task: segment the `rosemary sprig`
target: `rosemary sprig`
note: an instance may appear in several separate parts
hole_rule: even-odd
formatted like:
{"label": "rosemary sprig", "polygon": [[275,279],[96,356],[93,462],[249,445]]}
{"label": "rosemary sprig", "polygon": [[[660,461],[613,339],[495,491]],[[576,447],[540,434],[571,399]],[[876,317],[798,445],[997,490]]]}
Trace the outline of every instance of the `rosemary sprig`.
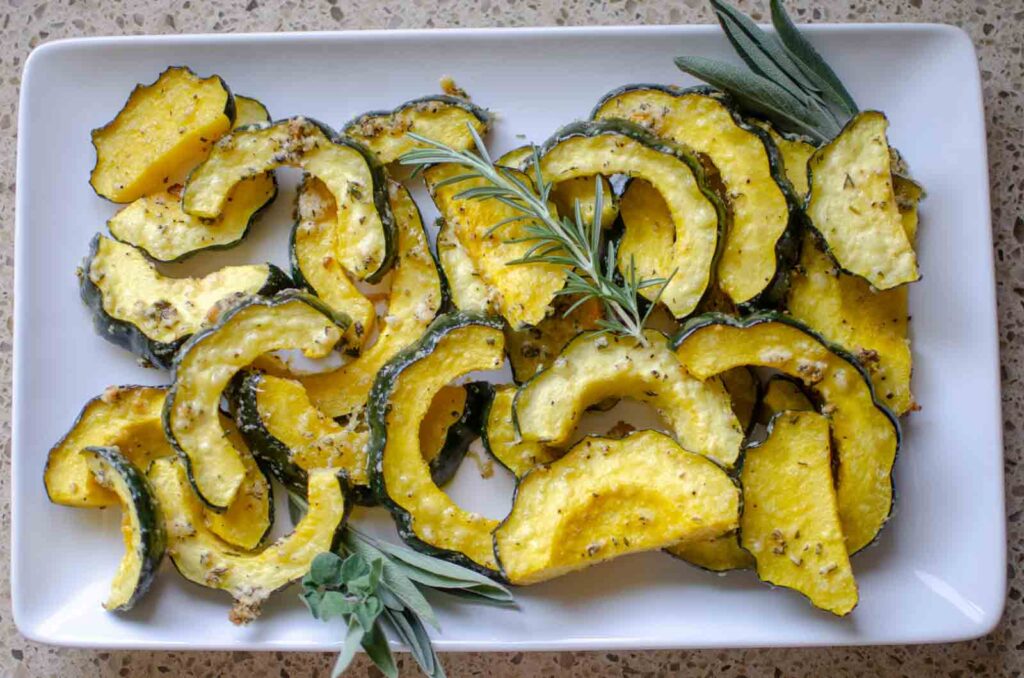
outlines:
{"label": "rosemary sprig", "polygon": [[[345,638],[331,674],[332,678],[340,676],[350,664],[360,646],[383,674],[389,678],[398,678],[398,669],[388,642],[389,635],[405,644],[424,674],[432,678],[444,678],[445,674],[426,627],[440,628],[437,618],[422,591],[428,589],[439,591],[475,602],[515,607],[513,596],[505,587],[471,570],[398,546],[377,540],[347,525],[337,551],[321,553],[313,560],[309,573],[303,578],[301,596],[314,618],[325,621],[337,618],[345,623]],[[289,508],[294,522],[305,510],[305,500],[289,492]]]}
{"label": "rosemary sprig", "polygon": [[820,142],[831,139],[859,109],[852,97],[833,70],[799,31],[786,12],[780,0],[770,0],[772,22],[776,33],[765,33],[749,18],[722,0],[710,0],[723,31],[738,54],[747,65],[748,70],[724,62],[693,56],[678,57],[675,62],[680,69],[729,93],[743,107],[765,116],[782,129],[802,134]]}
{"label": "rosemary sprig", "polygon": [[604,199],[601,181],[596,177],[595,203],[592,220],[584,218],[578,200],[571,219],[554,213],[547,205],[552,185],[541,173],[538,148],[533,148],[533,186],[528,185],[515,170],[495,165],[477,131],[467,124],[477,151],[458,151],[440,142],[412,133],[408,135],[424,146],[400,156],[400,163],[421,168],[431,164],[448,163],[461,166],[466,172],[438,182],[437,187],[479,180],[484,182],[455,194],[457,199],[494,199],[513,209],[516,214],[493,225],[488,234],[514,223],[521,223],[520,235],[505,239],[506,244],[529,243],[529,247],[522,256],[506,263],[512,265],[543,263],[564,266],[567,270],[567,284],[557,294],[578,295],[578,299],[563,313],[567,315],[589,299],[598,299],[602,304],[605,316],[598,321],[599,331],[628,335],[645,344],[643,328],[657,300],[642,311],[638,299],[640,290],[660,285],[659,296],[668,282],[667,278],[638,279],[634,261],[620,282],[615,275],[617,246],[610,242],[603,258],[600,218]]}

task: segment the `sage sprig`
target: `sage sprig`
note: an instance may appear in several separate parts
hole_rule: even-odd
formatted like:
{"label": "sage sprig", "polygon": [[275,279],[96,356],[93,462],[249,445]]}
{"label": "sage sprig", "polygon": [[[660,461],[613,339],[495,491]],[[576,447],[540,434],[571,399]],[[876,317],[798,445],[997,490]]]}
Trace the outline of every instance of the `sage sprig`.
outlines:
{"label": "sage sprig", "polygon": [[[309,572],[302,580],[302,598],[314,618],[325,621],[340,619],[345,624],[345,638],[331,674],[332,678],[340,676],[350,664],[360,647],[387,678],[398,678],[398,669],[388,642],[389,635],[407,646],[412,657],[425,675],[434,678],[444,678],[445,672],[433,646],[427,628],[441,629],[438,620],[422,589],[430,589],[482,603],[514,607],[516,602],[508,589],[476,572],[402,547],[375,539],[347,525],[343,533],[341,543],[336,552],[320,553],[313,561]],[[305,501],[299,496],[289,492],[289,509],[293,522],[297,522],[306,510]]]}
{"label": "sage sprig", "polygon": [[623,278],[616,276],[617,249],[615,243],[608,243],[602,256],[601,210],[604,197],[600,177],[595,177],[596,186],[593,219],[584,218],[578,200],[572,217],[555,214],[549,207],[549,195],[553,185],[542,176],[538,149],[534,146],[532,165],[534,177],[525,180],[519,172],[495,164],[475,128],[466,124],[475,141],[475,150],[458,151],[440,142],[412,133],[408,135],[423,146],[400,156],[400,163],[418,168],[433,164],[450,163],[462,167],[466,172],[438,182],[437,188],[482,179],[483,184],[466,188],[455,195],[457,199],[494,199],[512,208],[516,214],[491,226],[488,235],[513,223],[521,222],[521,235],[504,239],[506,243],[527,243],[531,245],[522,256],[505,263],[512,265],[543,263],[564,266],[567,271],[567,283],[557,294],[576,296],[576,300],[564,312],[565,316],[590,299],[598,299],[605,313],[598,323],[599,331],[630,336],[645,345],[644,326],[657,300],[644,310],[640,308],[639,291],[651,287],[659,287],[658,298],[668,282],[667,278],[639,279],[633,261]]}
{"label": "sage sprig", "polygon": [[675,63],[683,71],[727,92],[744,108],[768,118],[782,130],[799,133],[820,142],[831,139],[858,110],[855,101],[830,66],[799,31],[786,12],[780,0],[771,0],[771,16],[775,33],[767,33],[748,17],[722,0],[710,0],[717,18],[727,38],[746,65],[746,69],[728,63],[701,57],[685,56],[676,58]]}

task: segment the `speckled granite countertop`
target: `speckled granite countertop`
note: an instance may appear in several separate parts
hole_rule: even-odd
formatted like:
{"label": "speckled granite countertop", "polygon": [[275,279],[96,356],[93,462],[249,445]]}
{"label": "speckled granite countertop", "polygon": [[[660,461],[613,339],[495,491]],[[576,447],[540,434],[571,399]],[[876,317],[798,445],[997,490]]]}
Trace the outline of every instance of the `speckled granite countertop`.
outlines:
{"label": "speckled granite countertop", "polygon": [[[668,675],[735,676],[881,675],[904,676],[1018,676],[1024,673],[1024,604],[1021,600],[1024,558],[1024,466],[1020,466],[1024,430],[1018,423],[1024,410],[1024,361],[1014,342],[1024,330],[1024,146],[1024,0],[790,0],[788,5],[799,21],[858,22],[944,22],[965,28],[978,48],[987,116],[1002,353],[1009,537],[1009,600],[1002,623],[993,634],[973,642],[941,646],[834,649],[673,652],[451,654],[444,656],[449,675],[526,676]],[[712,21],[705,0],[599,2],[584,0],[388,0],[358,4],[340,0],[316,1],[222,0],[216,3],[192,2],[64,0],[38,2],[0,0],[0,325],[0,475],[0,583],[8,581],[11,336],[13,289],[13,226],[17,101],[22,67],[30,49],[47,40],[92,35],[480,26],[705,23]],[[11,617],[10,592],[6,583],[0,589],[0,678],[55,676],[328,676],[332,660],[329,655],[268,653],[94,652],[53,648],[28,642],[17,633]],[[759,19],[766,2],[742,0],[740,7]],[[360,659],[349,675],[380,675]]]}

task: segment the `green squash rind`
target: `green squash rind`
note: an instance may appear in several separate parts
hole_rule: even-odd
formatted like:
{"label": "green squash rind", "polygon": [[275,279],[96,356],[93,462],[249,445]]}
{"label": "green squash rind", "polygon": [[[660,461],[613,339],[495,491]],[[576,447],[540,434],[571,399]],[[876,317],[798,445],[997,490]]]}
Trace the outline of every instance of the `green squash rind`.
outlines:
{"label": "green squash rind", "polygon": [[400,113],[409,108],[428,103],[441,103],[459,108],[473,115],[484,127],[486,132],[492,122],[492,117],[488,111],[465,98],[444,94],[436,94],[423,96],[409,100],[391,109],[381,109],[368,111],[357,115],[341,126],[341,134],[348,135],[350,129],[361,124],[365,119],[375,117],[389,117]]}
{"label": "green squash rind", "polygon": [[593,118],[607,101],[621,95],[635,90],[652,89],[677,97],[692,94],[697,94],[711,97],[720,102],[730,114],[736,126],[756,136],[761,142],[768,156],[770,174],[783,193],[789,212],[789,221],[785,230],[776,242],[775,250],[776,264],[776,273],[761,293],[738,305],[738,309],[744,313],[764,309],[776,309],[784,302],[789,283],[790,272],[799,255],[800,234],[804,225],[803,204],[786,177],[781,153],[767,131],[747,121],[740,112],[740,106],[725,93],[706,85],[683,88],[661,84],[635,83],[619,87],[605,94],[593,108],[590,117]]}
{"label": "green squash rind", "polygon": [[423,553],[449,561],[493,578],[499,576],[497,572],[481,565],[459,552],[440,548],[420,540],[411,527],[412,517],[405,509],[391,499],[387,491],[382,472],[383,455],[387,440],[386,416],[390,406],[389,402],[394,383],[399,375],[411,365],[429,356],[437,345],[449,332],[472,325],[479,325],[501,331],[504,326],[503,320],[497,317],[459,312],[438,316],[417,343],[405,349],[394,357],[380,370],[370,393],[368,404],[368,420],[370,435],[368,462],[371,485],[380,504],[388,508],[395,522],[398,533],[405,543]]}
{"label": "green squash rind", "polygon": [[102,460],[112,470],[120,476],[131,491],[131,506],[123,508],[134,512],[138,520],[140,530],[139,541],[141,548],[140,558],[141,564],[139,575],[130,598],[115,608],[116,611],[126,611],[132,608],[147,591],[156,575],[163,558],[167,542],[159,506],[144,473],[140,471],[125,458],[117,447],[86,447],[82,452],[94,455]]}
{"label": "green squash rind", "polygon": [[[130,322],[112,317],[103,309],[103,296],[101,291],[91,280],[88,273],[93,259],[98,251],[101,234],[96,234],[90,244],[90,250],[81,267],[82,272],[79,276],[80,292],[83,301],[90,310],[95,330],[100,336],[114,344],[123,348],[156,366],[165,369],[170,369],[177,354],[192,335],[186,335],[172,342],[162,342],[151,339],[139,328]],[[293,287],[293,283],[286,273],[272,264],[268,264],[268,276],[262,288],[258,291],[259,295],[268,296]]]}
{"label": "green squash rind", "polygon": [[[858,553],[877,543],[879,536],[892,517],[898,498],[893,472],[902,444],[902,429],[898,417],[883,403],[877,397],[868,371],[850,352],[838,345],[831,342],[790,316],[775,311],[765,311],[740,318],[720,313],[708,313],[690,319],[670,342],[671,349],[676,350],[689,335],[705,327],[713,325],[724,325],[740,329],[748,328],[763,323],[779,323],[788,325],[806,334],[851,366],[865,382],[874,405],[889,421],[893,427],[896,443],[892,468],[889,474],[889,483],[892,490],[892,498],[888,514],[871,540],[854,553]],[[744,455],[742,450],[736,466],[737,470],[741,469]],[[812,398],[812,402],[816,402],[818,398]]]}
{"label": "green squash rind", "polygon": [[[172,382],[165,401],[161,419],[166,438],[180,458],[185,469],[188,479],[200,500],[209,509],[219,512],[224,511],[226,507],[213,505],[198,491],[194,477],[190,458],[178,441],[172,430],[170,418],[177,392],[176,372],[182,356],[187,355],[188,351],[207,337],[219,331],[239,312],[254,305],[261,305],[269,308],[296,300],[300,300],[338,324],[343,330],[347,328],[347,324],[339,324],[340,316],[315,297],[301,291],[290,289],[279,293],[272,297],[256,296],[249,297],[221,314],[217,322],[192,335],[183,343],[174,359],[172,367]],[[227,392],[232,391],[229,385]]]}
{"label": "green squash rind", "polygon": [[[711,259],[707,284],[700,300],[706,299],[715,284],[717,267],[731,220],[731,214],[723,197],[715,187],[717,170],[705,157],[677,144],[655,136],[642,127],[629,121],[615,119],[577,121],[563,126],[542,144],[537,157],[542,158],[554,146],[572,137],[594,137],[606,134],[619,134],[659,152],[673,156],[686,165],[693,174],[698,189],[715,209],[718,223],[715,251]],[[528,173],[532,171],[532,158],[524,171]]]}

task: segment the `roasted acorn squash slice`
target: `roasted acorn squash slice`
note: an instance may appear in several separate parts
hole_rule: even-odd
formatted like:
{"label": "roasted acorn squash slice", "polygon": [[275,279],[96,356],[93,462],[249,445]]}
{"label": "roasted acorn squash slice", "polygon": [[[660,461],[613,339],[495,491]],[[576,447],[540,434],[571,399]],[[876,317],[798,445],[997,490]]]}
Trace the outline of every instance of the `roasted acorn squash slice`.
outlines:
{"label": "roasted acorn squash slice", "polygon": [[701,160],[689,150],[653,136],[635,124],[620,120],[605,120],[595,122],[575,123],[561,129],[545,143],[540,161],[543,175],[548,182],[561,182],[578,177],[618,174],[644,179],[660,194],[672,216],[673,232],[670,267],[657,271],[657,277],[671,278],[663,291],[661,299],[678,318],[687,315],[694,310],[712,285],[714,266],[720,242],[727,225],[728,215],[720,198],[707,181]]}
{"label": "roasted acorn squash slice", "polygon": [[514,386],[507,385],[496,388],[486,416],[486,421],[483,432],[483,443],[488,452],[501,464],[517,477],[521,477],[535,466],[553,461],[561,456],[565,452],[538,442],[525,440],[516,432],[512,417],[512,406],[517,391]]}
{"label": "roasted acorn squash slice", "polygon": [[429,246],[418,209],[406,189],[398,183],[390,182],[391,200],[398,225],[398,260],[391,280],[386,314],[377,321],[379,333],[373,345],[363,349],[359,356],[335,370],[299,377],[314,405],[329,417],[363,418],[368,395],[378,372],[385,363],[401,350],[417,341],[441,309],[444,299],[442,280]]}
{"label": "roasted acorn squash slice", "polygon": [[436,241],[438,260],[450,300],[455,309],[470,313],[490,315],[496,314],[497,292],[481,276],[479,270],[467,250],[456,236],[453,227],[442,219],[437,219],[438,231]]}
{"label": "roasted acorn squash slice", "polygon": [[786,177],[795,196],[801,201],[805,198],[809,188],[807,173],[807,164],[818,147],[806,137],[777,131],[770,123],[760,120],[752,120],[751,122],[767,132],[778,150],[783,162]]}
{"label": "roasted acorn squash slice", "polygon": [[103,605],[105,609],[122,611],[130,609],[147,591],[158,569],[165,550],[165,533],[158,506],[144,474],[122,455],[117,447],[86,447],[80,453],[96,484],[115,495],[120,503],[122,512],[122,530],[125,552],[113,578],[109,595]]}
{"label": "roasted acorn squash slice", "polygon": [[421,144],[408,136],[410,132],[437,141],[459,151],[475,148],[474,140],[469,130],[470,125],[482,138],[489,128],[489,115],[484,109],[463,98],[445,95],[432,95],[409,101],[390,111],[375,111],[362,114],[345,125],[342,130],[343,134],[359,141],[376,154],[381,162],[387,164],[395,161],[403,154],[420,147]]}
{"label": "roasted acorn squash slice", "polygon": [[337,205],[332,194],[323,182],[306,174],[297,191],[294,223],[289,247],[292,277],[298,286],[315,294],[331,308],[348,316],[353,321],[347,333],[353,349],[358,349],[371,334],[376,320],[375,304],[364,295],[351,279],[336,255],[338,248]]}
{"label": "roasted acorn squash slice", "polygon": [[[508,263],[525,255],[532,245],[528,242],[506,242],[524,235],[527,221],[518,221],[496,228],[500,222],[521,213],[497,199],[457,198],[460,192],[484,185],[484,179],[475,179],[446,184],[441,183],[465,173],[465,168],[454,164],[437,164],[423,171],[424,179],[438,210],[482,282],[488,288],[488,296],[496,311],[505,318],[514,329],[536,324],[544,318],[557,292],[566,284],[565,267],[551,264],[512,265]],[[526,175],[519,175],[525,183],[530,183]],[[458,268],[454,276],[458,282],[466,276],[457,276]]]}
{"label": "roasted acorn squash slice", "polygon": [[748,367],[740,367],[723,373],[720,377],[723,384],[729,395],[733,410],[739,422],[745,433],[749,432],[754,422],[754,414],[759,401],[759,384],[756,376]]}
{"label": "roasted acorn squash slice", "polygon": [[115,202],[126,203],[148,194],[160,191],[203,158],[213,142],[229,130],[235,118],[235,101],[225,82],[217,76],[202,79],[185,67],[172,67],[165,70],[153,84],[136,86],[121,110],[111,122],[91,133],[97,157],[89,182],[99,195]]}
{"label": "roasted acorn squash slice", "polygon": [[830,255],[843,270],[862,277],[876,289],[884,290],[918,280],[920,276],[912,243],[904,228],[894,188],[892,158],[886,135],[888,121],[881,112],[865,111],[852,118],[833,140],[816,151],[808,163],[809,189],[805,211],[813,228],[820,234]]}
{"label": "roasted acorn squash slice", "polygon": [[457,313],[439,317],[419,342],[398,354],[380,370],[369,398],[369,420],[371,432],[369,469],[373,488],[380,502],[389,508],[402,538],[414,548],[493,575],[497,566],[491,544],[491,533],[498,522],[461,508],[433,482],[428,464],[421,453],[420,428],[434,395],[447,384],[472,371],[498,369],[504,362],[502,325],[500,320]]}
{"label": "roasted acorn squash slice", "polygon": [[204,218],[216,218],[223,212],[231,191],[242,180],[284,165],[300,168],[323,182],[343,209],[337,210],[336,255],[344,268],[358,278],[372,282],[378,282],[393,265],[395,253],[395,223],[387,198],[386,172],[370,151],[354,140],[339,136],[320,123],[301,117],[279,121],[269,125],[257,125],[237,130],[218,141],[207,159],[190,174],[181,200],[185,213]]}
{"label": "roasted acorn squash slice", "polygon": [[630,337],[611,335],[585,334],[570,342],[550,367],[539,373],[518,390],[513,410],[514,421],[523,439],[544,443],[557,447],[567,444],[581,416],[589,406],[611,397],[630,398],[649,404],[660,413],[675,438],[685,449],[705,455],[729,467],[737,460],[744,435],[743,430],[732,410],[729,396],[718,379],[700,381],[690,376],[674,355],[666,337],[659,332],[647,330],[645,346]]}
{"label": "roasted acorn squash slice", "polygon": [[183,459],[185,467],[198,495],[214,510],[224,510],[235,496],[246,473],[239,452],[224,436],[224,430],[218,415],[218,406],[223,393],[236,373],[250,364],[262,354],[279,350],[300,349],[310,358],[325,357],[340,342],[344,328],[336,324],[339,318],[314,297],[301,292],[286,291],[272,298],[253,297],[224,312],[215,324],[194,335],[182,348],[174,364],[174,382],[167,396],[163,412],[164,429],[168,439]]}
{"label": "roasted acorn squash slice", "polygon": [[79,277],[81,297],[92,313],[94,326],[98,334],[113,343],[126,349],[159,367],[169,367],[182,344],[224,306],[246,296],[272,294],[291,285],[287,275],[271,264],[229,266],[201,278],[171,278],[161,275],[140,251],[130,246],[97,234],[91,242],[89,255],[84,262]]}
{"label": "roasted acorn squash slice", "polygon": [[643,125],[656,135],[680,144],[707,156],[717,169],[731,210],[732,219],[718,266],[718,283],[735,304],[756,304],[778,295],[776,289],[793,257],[795,244],[790,231],[790,214],[796,207],[795,201],[786,192],[783,166],[774,144],[764,131],[747,123],[736,111],[734,105],[722,94],[705,87],[682,90],[657,85],[631,85],[611,92],[600,101],[592,116],[596,119],[625,119]]}
{"label": "roasted acorn squash slice", "polygon": [[838,461],[837,489],[839,510],[849,553],[854,553],[870,543],[880,531],[890,515],[893,497],[891,472],[900,441],[899,424],[893,413],[874,397],[869,377],[853,356],[826,341],[798,322],[780,314],[764,313],[741,319],[718,314],[709,314],[692,320],[674,341],[677,355],[688,372],[698,379],[706,379],[742,365],[773,368],[801,380],[821,402],[821,411],[830,418]]}
{"label": "roasted acorn squash slice", "polygon": [[[44,482],[48,496],[54,503],[76,507],[106,507],[118,504],[118,496],[95,482],[84,457],[78,452],[87,447],[115,447],[139,471],[146,469],[153,460],[176,455],[163,433],[161,418],[167,387],[123,386],[109,388],[100,396],[89,401],[69,431],[49,452],[44,475]],[[229,439],[239,451],[246,470],[242,486],[228,509],[222,513],[206,512],[206,524],[224,540],[244,549],[256,548],[267,534],[273,522],[273,500],[269,481],[251,455],[232,424],[221,417]]]}
{"label": "roasted acorn squash slice", "polygon": [[341,481],[334,470],[320,470],[309,473],[308,511],[291,533],[258,552],[240,552],[219,539],[205,527],[202,519],[203,505],[192,489],[181,460],[160,459],[151,466],[147,476],[162,510],[168,545],[167,552],[178,571],[187,579],[202,586],[227,591],[235,601],[229,618],[236,624],[247,623],[259,615],[261,605],[271,594],[305,575],[317,554],[333,550],[340,538],[347,508]]}
{"label": "roasted acorn squash slice", "polygon": [[755,557],[758,576],[768,583],[793,589],[805,594],[815,606],[841,616],[850,612],[857,603],[858,595],[844,539],[831,471],[829,421],[815,412],[782,412],[773,419],[765,442],[746,449],[740,477],[743,488],[744,506],[740,524],[741,545]]}
{"label": "roasted acorn squash slice", "polygon": [[[183,212],[181,204],[181,185],[176,184],[163,190],[140,197],[114,215],[107,223],[111,235],[118,240],[139,248],[151,259],[162,262],[181,261],[200,251],[230,248],[240,243],[258,217],[277,195],[277,182],[271,172],[249,178],[241,182],[234,188],[222,214],[215,219],[198,218]],[[261,103],[254,99],[236,95],[235,100],[237,112],[234,128],[250,124],[268,122],[269,115]]]}
{"label": "roasted acorn squash slice", "polygon": [[741,569],[749,569],[754,567],[754,560],[750,553],[740,546],[737,533],[733,531],[723,535],[708,539],[687,540],[667,548],[666,552],[690,564],[712,572],[724,572]]}
{"label": "roasted acorn squash slice", "polygon": [[504,575],[513,584],[529,584],[547,580],[621,555],[662,548],[686,539],[708,538],[736,528],[739,517],[740,492],[729,476],[712,461],[683,449],[668,436],[654,431],[638,431],[620,439],[586,437],[558,461],[534,468],[519,481],[510,514],[494,532],[494,549]]}

